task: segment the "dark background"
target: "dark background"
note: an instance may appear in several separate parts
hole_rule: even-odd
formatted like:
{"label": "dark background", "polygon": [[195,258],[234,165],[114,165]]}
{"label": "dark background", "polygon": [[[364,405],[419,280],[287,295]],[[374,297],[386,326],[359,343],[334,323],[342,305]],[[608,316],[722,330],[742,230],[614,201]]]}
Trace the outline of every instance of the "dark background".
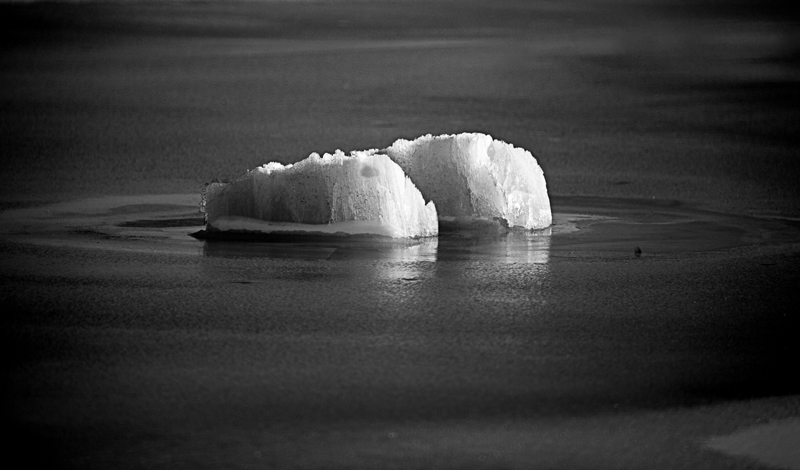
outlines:
{"label": "dark background", "polygon": [[0,195],[5,204],[111,194],[195,192],[213,178],[232,178],[269,161],[295,162],[311,153],[386,147],[397,138],[478,130],[535,152],[546,173],[552,194],[679,199],[730,212],[800,216],[798,201],[798,27],[790,2],[568,1],[409,1],[263,2],[123,2],[1,4],[0,121],[3,184]]}
{"label": "dark background", "polygon": [[[3,307],[4,422],[14,435],[5,442],[9,460],[69,468],[755,468],[757,464],[704,448],[709,437],[800,414],[795,376],[799,261],[796,223],[763,217],[798,218],[798,27],[788,2],[566,1],[500,1],[205,2],[36,3],[0,5],[0,210],[94,196],[196,193],[212,178],[233,178],[266,161],[294,162],[313,152],[381,147],[426,133],[481,131],[533,151],[544,169],[556,214],[589,212],[618,217],[621,222],[511,245],[513,238],[456,240],[440,237],[435,260],[389,257],[359,248],[354,259],[303,258],[283,247],[268,250],[196,243],[188,256],[163,239],[106,235],[103,227],[64,228],[68,233],[34,233],[38,243],[19,242],[25,231],[0,239],[0,303]],[[688,209],[689,205],[736,214],[732,217]],[[300,246],[296,254],[331,251]],[[662,229],[659,221],[684,222]]]}

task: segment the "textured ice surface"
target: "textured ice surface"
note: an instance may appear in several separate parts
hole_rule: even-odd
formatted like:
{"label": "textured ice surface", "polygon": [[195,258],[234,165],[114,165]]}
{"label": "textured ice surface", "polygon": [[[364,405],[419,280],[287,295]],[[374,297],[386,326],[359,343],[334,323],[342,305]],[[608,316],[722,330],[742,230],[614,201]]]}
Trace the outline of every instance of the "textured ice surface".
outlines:
{"label": "textured ice surface", "polygon": [[543,172],[534,156],[524,149],[494,139],[488,135],[476,133],[463,133],[458,135],[424,136],[411,141],[400,139],[384,151],[399,164],[419,189],[426,200],[435,202],[439,218],[469,218],[502,219],[510,226],[518,226],[530,229],[546,228],[553,220]]}
{"label": "textured ice surface", "polygon": [[499,220],[507,226],[537,229],[548,227],[553,221],[543,172],[530,152],[479,133],[456,135],[424,136],[412,141],[400,139],[387,149],[352,152],[349,156],[339,151],[323,157],[313,154],[297,164],[285,166],[273,162],[251,171],[232,183],[211,183],[203,194],[203,207],[209,228],[226,231],[239,230],[263,232],[308,232],[385,235],[398,238],[434,236],[438,233],[437,213],[442,220],[470,221]]}
{"label": "textured ice surface", "polygon": [[286,166],[273,162],[253,170],[232,183],[210,183],[204,191],[202,208],[209,229],[267,232],[307,232],[384,235],[397,238],[435,236],[438,232],[437,212],[433,203],[425,203],[420,192],[406,176],[400,167],[387,156],[372,150],[346,155],[340,151],[321,157],[315,153],[295,164]]}

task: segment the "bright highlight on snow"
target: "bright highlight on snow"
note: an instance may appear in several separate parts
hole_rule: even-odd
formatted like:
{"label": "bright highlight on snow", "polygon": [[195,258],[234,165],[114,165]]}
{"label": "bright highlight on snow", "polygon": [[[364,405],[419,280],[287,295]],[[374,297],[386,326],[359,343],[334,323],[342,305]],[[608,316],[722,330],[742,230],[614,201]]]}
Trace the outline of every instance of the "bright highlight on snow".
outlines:
{"label": "bright highlight on snow", "polygon": [[353,152],[349,157],[338,150],[333,155],[327,154],[322,157],[315,153],[299,163],[286,166],[273,162],[253,170],[232,183],[210,183],[204,191],[202,209],[205,214],[208,229],[224,231],[245,231],[269,233],[299,232],[337,234],[369,234],[401,238],[434,236],[438,234],[437,212],[433,203],[425,203],[419,191],[398,166],[385,155],[369,152]]}
{"label": "bright highlight on snow", "polygon": [[321,157],[315,153],[299,163],[286,166],[273,162],[253,170],[231,183],[210,183],[204,191],[202,207],[209,230],[272,233],[299,232],[337,234],[368,234],[402,238],[418,238],[438,235],[438,220],[466,223],[474,221],[497,221],[506,226],[536,229],[548,227],[553,222],[543,171],[531,153],[483,134],[462,133],[458,135],[424,136],[412,141],[400,139],[387,149],[351,152],[349,156],[340,151]]}
{"label": "bright highlight on snow", "polygon": [[496,219],[511,227],[517,226],[527,229],[541,229],[552,225],[552,215],[543,172],[537,161],[530,152],[480,133],[463,133],[458,135],[424,136],[411,141],[400,139],[386,150],[387,154],[399,164],[420,190],[426,200],[432,200],[436,205],[440,219],[456,218]]}

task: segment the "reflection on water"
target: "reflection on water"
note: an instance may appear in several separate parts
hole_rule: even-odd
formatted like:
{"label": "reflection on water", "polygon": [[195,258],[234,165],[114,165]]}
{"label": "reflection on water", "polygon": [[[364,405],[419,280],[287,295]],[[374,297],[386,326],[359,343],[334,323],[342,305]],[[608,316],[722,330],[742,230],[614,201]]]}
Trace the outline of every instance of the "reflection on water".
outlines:
{"label": "reflection on water", "polygon": [[294,237],[275,241],[243,241],[206,240],[203,246],[203,255],[210,257],[235,258],[272,258],[342,260],[370,259],[404,261],[424,260],[435,261],[439,239],[404,240],[398,241],[379,238],[362,238],[358,237],[346,238],[322,237]]}
{"label": "reflection on water", "polygon": [[461,231],[449,232],[440,235],[439,248],[437,252],[437,259],[441,260],[452,259],[491,259],[511,263],[526,262],[531,263],[544,264],[548,262],[551,239],[551,228],[538,231],[513,231],[497,234],[487,234]]}
{"label": "reflection on water", "polygon": [[[439,237],[419,240],[393,240],[382,238],[287,237],[276,241],[237,241],[205,240],[202,250],[207,261],[200,264],[202,273],[215,281],[246,285],[250,284],[269,297],[273,309],[285,297],[291,299],[292,310],[307,302],[312,310],[322,309],[327,312],[352,312],[364,305],[370,306],[369,322],[387,319],[429,317],[440,318],[444,313],[473,312],[483,321],[501,321],[500,317],[518,312],[528,314],[541,308],[546,302],[543,294],[547,281],[551,231],[511,231],[451,230],[441,233]],[[382,325],[383,330],[405,327],[388,321]],[[344,323],[359,319],[347,317],[338,319]],[[445,318],[436,321],[450,321]]]}
{"label": "reflection on water", "polygon": [[272,258],[349,260],[360,259],[398,261],[430,261],[483,259],[515,263],[519,262],[545,264],[549,258],[551,231],[547,229],[540,231],[512,231],[501,233],[491,233],[464,230],[443,232],[439,237],[416,240],[389,240],[381,238],[366,238],[296,237],[243,242],[239,241],[207,240],[203,246],[203,255],[210,257],[235,258]]}

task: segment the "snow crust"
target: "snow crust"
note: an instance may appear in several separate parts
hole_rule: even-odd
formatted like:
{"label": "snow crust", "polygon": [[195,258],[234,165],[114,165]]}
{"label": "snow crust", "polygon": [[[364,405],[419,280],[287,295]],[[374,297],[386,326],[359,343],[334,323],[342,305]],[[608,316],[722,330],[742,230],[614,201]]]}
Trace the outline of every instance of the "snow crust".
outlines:
{"label": "snow crust", "polygon": [[457,135],[423,136],[412,141],[400,139],[385,151],[405,172],[421,191],[424,199],[435,202],[439,218],[448,221],[461,218],[497,219],[511,227],[517,226],[529,229],[542,229],[552,224],[552,214],[543,171],[534,156],[528,151],[479,133],[462,133]]}
{"label": "snow crust", "polygon": [[349,156],[340,151],[322,156],[314,153],[304,160],[292,165],[284,165],[272,162],[251,171],[232,183],[211,183],[205,188],[201,210],[206,214],[207,228],[227,231],[292,232],[339,234],[370,234],[401,238],[434,236],[438,234],[437,212],[434,203],[425,203],[419,191],[398,165],[386,155],[372,150],[352,152]]}

